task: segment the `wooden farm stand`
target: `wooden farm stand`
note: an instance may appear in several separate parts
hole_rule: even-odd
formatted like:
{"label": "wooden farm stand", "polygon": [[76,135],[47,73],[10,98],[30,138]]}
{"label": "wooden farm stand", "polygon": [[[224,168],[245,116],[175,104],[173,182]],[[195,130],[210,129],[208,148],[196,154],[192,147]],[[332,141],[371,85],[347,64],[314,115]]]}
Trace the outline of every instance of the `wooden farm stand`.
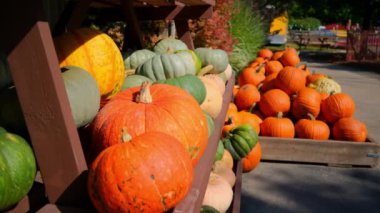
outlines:
{"label": "wooden farm stand", "polygon": [[[0,49],[5,50],[27,126],[40,171],[31,192],[16,206],[8,211],[12,212],[94,212],[88,198],[86,186],[87,167],[77,130],[72,117],[69,103],[62,79],[50,29],[46,18],[42,0],[26,1],[13,0],[1,3],[0,10],[0,26],[4,29],[0,35]],[[141,36],[138,23],[139,20],[147,19],[151,20],[158,19],[175,20],[179,37],[192,49],[194,48],[187,26],[187,18],[207,18],[211,16],[214,0],[147,0],[143,1],[113,0],[76,0],[77,4],[73,8],[64,25],[67,30],[79,27],[86,15],[87,9],[92,6],[101,7],[116,7],[121,9],[128,24],[128,31],[127,38],[129,44],[133,44],[137,47],[142,47]],[[204,154],[195,169],[193,185],[188,195],[173,211],[178,213],[187,212],[199,212],[211,169],[228,104],[231,99],[234,76],[228,82],[225,94],[222,112],[215,120],[215,130],[214,135],[210,137],[209,142]],[[242,169],[241,162],[237,162],[235,170],[237,177],[233,204],[230,208],[229,212],[239,212],[240,204],[241,176]],[[61,2],[47,0],[45,2],[53,3]]]}

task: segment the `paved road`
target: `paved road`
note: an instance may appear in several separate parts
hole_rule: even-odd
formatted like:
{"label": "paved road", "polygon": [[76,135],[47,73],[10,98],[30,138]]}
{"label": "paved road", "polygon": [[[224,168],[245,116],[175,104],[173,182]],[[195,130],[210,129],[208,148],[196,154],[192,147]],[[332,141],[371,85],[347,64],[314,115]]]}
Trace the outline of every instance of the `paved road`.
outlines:
{"label": "paved road", "polygon": [[[241,212],[269,213],[278,212],[311,212],[326,213],[330,212],[359,213],[380,213],[380,168],[342,168],[302,164],[280,163],[272,163],[262,162],[257,169],[243,176]],[[356,112],[354,116],[366,123],[370,136],[380,143],[380,109],[380,69],[371,67],[355,66],[348,66],[339,64],[323,63],[307,58],[301,58],[308,63],[312,70],[327,74],[335,79],[341,84],[343,91],[351,95],[356,103]]]}

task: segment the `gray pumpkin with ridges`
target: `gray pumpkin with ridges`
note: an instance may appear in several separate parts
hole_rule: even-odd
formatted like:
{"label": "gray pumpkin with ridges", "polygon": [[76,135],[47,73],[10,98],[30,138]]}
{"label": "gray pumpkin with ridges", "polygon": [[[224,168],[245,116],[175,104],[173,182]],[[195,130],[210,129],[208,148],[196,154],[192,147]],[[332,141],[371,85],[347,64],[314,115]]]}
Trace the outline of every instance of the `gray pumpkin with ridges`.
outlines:
{"label": "gray pumpkin with ridges", "polygon": [[171,38],[165,38],[161,40],[153,47],[154,52],[161,54],[166,53],[169,51],[187,50],[188,48],[186,44],[180,40]]}
{"label": "gray pumpkin with ridges", "polygon": [[140,75],[128,75],[124,80],[123,85],[121,89],[121,91],[123,91],[130,88],[137,86],[141,86],[142,83],[146,81],[152,82],[152,80],[144,76]]}
{"label": "gray pumpkin with ridges", "polygon": [[202,48],[199,48],[195,49],[195,52],[201,61],[202,63],[202,67],[204,67],[212,64],[213,68],[213,69],[208,73],[217,74],[221,73],[225,71],[229,63],[229,61],[227,53],[224,50],[218,49]]}
{"label": "gray pumpkin with ridges", "polygon": [[171,78],[183,76],[189,74],[194,76],[196,72],[196,68],[194,63],[190,63],[186,62],[179,56],[175,54],[161,54],[155,56],[147,61],[136,69],[136,74],[146,76],[154,81],[170,79]]}
{"label": "gray pumpkin with ridges", "polygon": [[134,51],[133,53],[124,60],[125,68],[126,69],[135,69],[149,59],[156,55],[155,53],[147,49],[142,49],[140,50]]}
{"label": "gray pumpkin with ridges", "polygon": [[24,139],[16,134],[8,133],[4,128],[0,127],[0,200],[0,211],[5,210],[11,207],[21,200],[30,190],[34,182],[36,171],[36,163],[32,149]]}
{"label": "gray pumpkin with ridges", "polygon": [[73,66],[66,66],[61,68],[66,91],[69,100],[72,113],[75,123],[77,127],[81,127],[91,122],[96,115],[100,107],[100,92],[97,84],[95,79],[86,71],[81,68]]}

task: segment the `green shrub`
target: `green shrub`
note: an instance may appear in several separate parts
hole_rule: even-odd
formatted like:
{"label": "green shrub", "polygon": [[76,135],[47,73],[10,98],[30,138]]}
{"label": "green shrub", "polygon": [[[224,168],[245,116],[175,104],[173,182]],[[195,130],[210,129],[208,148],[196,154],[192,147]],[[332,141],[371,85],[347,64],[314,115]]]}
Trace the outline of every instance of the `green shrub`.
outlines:
{"label": "green shrub", "polygon": [[317,30],[321,24],[320,20],[317,19],[312,17],[308,17],[306,18],[294,19],[290,19],[289,24],[289,28],[293,30]]}
{"label": "green shrub", "polygon": [[256,57],[257,53],[260,49],[265,43],[266,39],[266,33],[265,35],[263,24],[259,16],[252,10],[250,5],[243,0],[234,0],[234,7],[236,11],[233,16],[230,25],[230,31],[235,42],[232,53],[230,56],[230,63],[233,68],[235,72],[239,72],[243,68],[252,60]]}

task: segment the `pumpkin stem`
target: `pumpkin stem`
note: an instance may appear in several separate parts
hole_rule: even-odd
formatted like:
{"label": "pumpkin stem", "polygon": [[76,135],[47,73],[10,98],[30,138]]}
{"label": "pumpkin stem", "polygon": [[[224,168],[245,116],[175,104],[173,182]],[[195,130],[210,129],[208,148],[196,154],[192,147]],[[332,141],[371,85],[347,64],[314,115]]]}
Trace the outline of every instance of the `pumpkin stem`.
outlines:
{"label": "pumpkin stem", "polygon": [[170,47],[168,48],[166,53],[171,54],[173,54],[174,53],[174,49]]}
{"label": "pumpkin stem", "polygon": [[276,116],[276,117],[280,119],[281,118],[283,117],[283,112],[278,112]]}
{"label": "pumpkin stem", "polygon": [[132,137],[127,131],[128,130],[124,127],[123,126],[122,133],[122,143],[125,143],[131,141]]}
{"label": "pumpkin stem", "polygon": [[204,67],[199,71],[198,76],[203,76],[210,72],[214,69],[214,66],[212,65],[208,65]]}
{"label": "pumpkin stem", "polygon": [[307,116],[311,119],[309,120],[314,120],[312,121],[316,120],[314,116],[310,113],[307,113]]}
{"label": "pumpkin stem", "polygon": [[150,93],[150,87],[151,83],[148,81],[144,81],[141,85],[140,91],[138,95],[136,97],[136,102],[139,103],[143,103],[147,104],[152,103],[152,97]]}
{"label": "pumpkin stem", "polygon": [[264,68],[265,64],[264,62],[263,64],[262,64],[257,68],[255,72],[256,74],[259,73],[260,73],[261,69]]}
{"label": "pumpkin stem", "polygon": [[251,112],[252,113],[256,106],[256,103],[252,104],[252,105],[249,110],[249,112]]}
{"label": "pumpkin stem", "polygon": [[125,72],[125,77],[127,77],[127,76],[135,74],[135,69],[126,69]]}

